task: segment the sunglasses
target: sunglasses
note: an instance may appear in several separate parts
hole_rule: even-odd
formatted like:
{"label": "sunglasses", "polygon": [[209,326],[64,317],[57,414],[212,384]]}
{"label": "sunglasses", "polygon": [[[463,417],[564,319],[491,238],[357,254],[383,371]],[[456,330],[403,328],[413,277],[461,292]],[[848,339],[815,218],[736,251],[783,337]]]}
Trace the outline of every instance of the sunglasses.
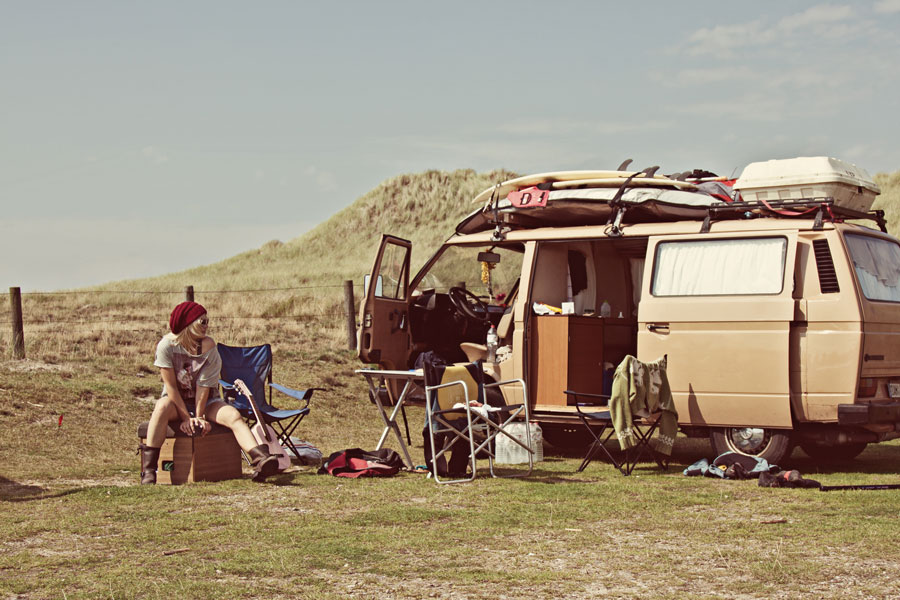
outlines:
{"label": "sunglasses", "polygon": [[209,318],[204,317],[199,320],[199,323],[204,326],[209,324]]}

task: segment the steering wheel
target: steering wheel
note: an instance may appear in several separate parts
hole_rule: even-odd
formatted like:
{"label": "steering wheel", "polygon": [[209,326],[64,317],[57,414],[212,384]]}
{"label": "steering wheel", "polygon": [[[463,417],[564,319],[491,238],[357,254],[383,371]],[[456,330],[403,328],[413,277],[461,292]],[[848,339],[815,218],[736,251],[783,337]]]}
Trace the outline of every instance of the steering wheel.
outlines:
{"label": "steering wheel", "polygon": [[466,289],[461,287],[451,287],[448,292],[449,299],[456,310],[464,316],[477,321],[484,321],[488,319],[488,308],[486,304],[474,294]]}

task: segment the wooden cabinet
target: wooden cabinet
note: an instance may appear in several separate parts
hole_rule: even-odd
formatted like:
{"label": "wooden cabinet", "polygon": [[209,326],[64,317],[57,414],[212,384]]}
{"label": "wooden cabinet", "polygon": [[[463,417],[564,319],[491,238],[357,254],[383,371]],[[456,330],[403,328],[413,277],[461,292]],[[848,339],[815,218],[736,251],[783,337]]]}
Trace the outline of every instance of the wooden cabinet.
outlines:
{"label": "wooden cabinet", "polygon": [[609,319],[570,315],[542,315],[535,317],[531,350],[531,393],[537,405],[565,406],[571,401],[564,393],[566,389],[599,394],[603,392],[603,362],[610,362],[615,366],[627,353],[632,353],[636,340],[633,320]]}

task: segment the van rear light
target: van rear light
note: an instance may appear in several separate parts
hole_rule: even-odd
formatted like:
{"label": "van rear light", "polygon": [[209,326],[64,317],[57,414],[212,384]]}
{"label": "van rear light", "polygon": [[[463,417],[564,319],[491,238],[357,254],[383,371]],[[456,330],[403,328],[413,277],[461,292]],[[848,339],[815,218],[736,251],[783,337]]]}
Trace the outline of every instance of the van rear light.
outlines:
{"label": "van rear light", "polygon": [[859,383],[857,395],[860,397],[872,397],[876,395],[878,387],[878,381],[873,378],[862,378]]}

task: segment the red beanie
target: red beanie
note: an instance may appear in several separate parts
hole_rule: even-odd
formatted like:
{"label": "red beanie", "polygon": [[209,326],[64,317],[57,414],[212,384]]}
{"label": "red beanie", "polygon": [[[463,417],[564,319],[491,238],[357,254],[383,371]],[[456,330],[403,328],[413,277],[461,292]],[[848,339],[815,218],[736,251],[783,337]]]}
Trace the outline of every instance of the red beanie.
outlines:
{"label": "red beanie", "polygon": [[196,320],[207,313],[206,309],[200,304],[190,301],[186,301],[177,305],[173,310],[170,316],[169,323],[171,331],[175,334],[179,333]]}

